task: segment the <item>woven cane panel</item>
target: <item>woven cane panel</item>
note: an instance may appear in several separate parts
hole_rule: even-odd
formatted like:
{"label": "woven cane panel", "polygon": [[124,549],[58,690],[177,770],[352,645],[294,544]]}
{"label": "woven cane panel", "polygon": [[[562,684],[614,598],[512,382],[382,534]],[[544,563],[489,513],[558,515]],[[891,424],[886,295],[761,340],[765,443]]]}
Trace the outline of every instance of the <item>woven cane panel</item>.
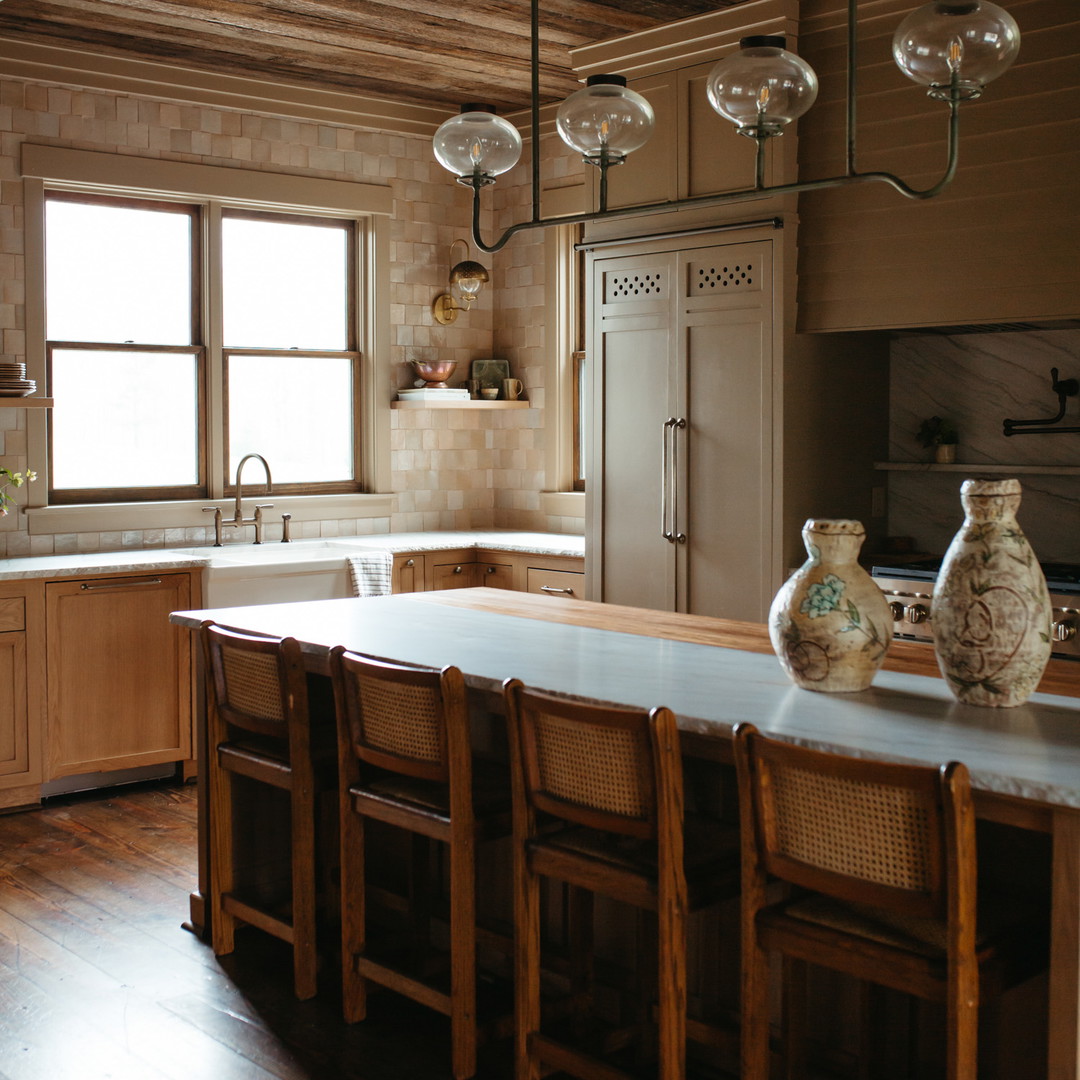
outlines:
{"label": "woven cane panel", "polygon": [[777,818],[779,852],[808,864],[869,881],[903,889],[926,891],[931,883],[929,824],[927,815],[916,794],[910,790],[833,777],[801,768],[770,768]]}
{"label": "woven cane panel", "polygon": [[277,661],[273,655],[252,653],[222,645],[221,658],[225,679],[228,704],[239,711],[265,719],[284,722]]}
{"label": "woven cane panel", "polygon": [[555,797],[587,807],[636,819],[648,819],[652,805],[651,792],[644,789],[641,777],[649,775],[648,754],[640,739],[627,731],[574,724],[547,714],[536,714],[537,754],[541,788]]}
{"label": "woven cane panel", "polygon": [[440,695],[436,691],[418,686],[401,685],[358,675],[357,680],[361,705],[361,738],[364,743],[374,748],[415,760],[437,763],[441,761],[439,714]]}

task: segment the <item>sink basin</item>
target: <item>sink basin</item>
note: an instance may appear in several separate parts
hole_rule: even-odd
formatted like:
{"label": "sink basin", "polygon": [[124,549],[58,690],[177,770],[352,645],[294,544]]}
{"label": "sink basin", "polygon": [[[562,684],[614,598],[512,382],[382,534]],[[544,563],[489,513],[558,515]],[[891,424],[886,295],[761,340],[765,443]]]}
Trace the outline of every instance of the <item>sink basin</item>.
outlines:
{"label": "sink basin", "polygon": [[198,556],[207,560],[203,570],[203,606],[210,607],[263,604],[346,597],[353,595],[347,560],[349,547],[322,540],[286,543],[244,544],[173,549],[187,556]]}
{"label": "sink basin", "polygon": [[209,559],[212,565],[222,563],[233,565],[279,563],[294,563],[318,559],[343,559],[345,554],[341,548],[332,548],[326,540],[312,540],[286,543],[277,542],[260,544],[230,544],[220,547],[210,546],[176,549],[187,555],[203,557]]}

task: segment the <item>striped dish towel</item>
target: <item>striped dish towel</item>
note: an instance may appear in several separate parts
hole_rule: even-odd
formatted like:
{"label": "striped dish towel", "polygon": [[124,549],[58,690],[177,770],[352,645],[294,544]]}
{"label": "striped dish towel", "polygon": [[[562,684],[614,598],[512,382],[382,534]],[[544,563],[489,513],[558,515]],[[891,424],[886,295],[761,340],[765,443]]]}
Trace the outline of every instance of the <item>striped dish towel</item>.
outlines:
{"label": "striped dish towel", "polygon": [[378,550],[347,557],[354,595],[358,597],[368,597],[392,594],[392,582],[393,554],[387,550]]}

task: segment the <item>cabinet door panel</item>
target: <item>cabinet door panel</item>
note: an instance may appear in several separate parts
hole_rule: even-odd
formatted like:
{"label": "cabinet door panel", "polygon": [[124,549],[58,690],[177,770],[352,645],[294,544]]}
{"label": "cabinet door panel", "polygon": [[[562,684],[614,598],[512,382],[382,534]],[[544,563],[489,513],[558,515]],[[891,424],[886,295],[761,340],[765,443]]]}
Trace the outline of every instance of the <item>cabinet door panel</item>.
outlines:
{"label": "cabinet door panel", "polygon": [[29,767],[29,743],[26,672],[26,651],[25,634],[18,632],[0,633],[0,776],[28,773]]}
{"label": "cabinet door panel", "polygon": [[440,590],[472,587],[477,584],[477,566],[475,562],[458,561],[454,562],[435,564],[431,569],[431,589]]}
{"label": "cabinet door panel", "polygon": [[394,556],[392,575],[392,593],[400,593],[421,591],[425,590],[424,559],[423,555],[412,553],[398,555]]}
{"label": "cabinet door panel", "polygon": [[169,612],[190,606],[190,577],[184,573],[149,577],[50,582],[46,588],[47,618],[49,779],[84,772],[112,770],[190,758],[190,633],[168,623]]}
{"label": "cabinet door panel", "polygon": [[480,586],[510,590],[514,589],[514,567],[512,563],[500,563],[483,561],[477,564],[476,584]]}

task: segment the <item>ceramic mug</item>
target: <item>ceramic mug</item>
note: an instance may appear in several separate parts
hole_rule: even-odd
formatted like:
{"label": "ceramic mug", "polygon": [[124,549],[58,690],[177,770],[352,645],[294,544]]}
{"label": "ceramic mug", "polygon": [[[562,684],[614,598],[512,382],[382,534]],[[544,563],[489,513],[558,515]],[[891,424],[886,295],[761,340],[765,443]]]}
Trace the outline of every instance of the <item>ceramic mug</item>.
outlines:
{"label": "ceramic mug", "polygon": [[521,381],[515,378],[508,378],[501,381],[504,400],[517,400],[523,392],[523,385]]}

